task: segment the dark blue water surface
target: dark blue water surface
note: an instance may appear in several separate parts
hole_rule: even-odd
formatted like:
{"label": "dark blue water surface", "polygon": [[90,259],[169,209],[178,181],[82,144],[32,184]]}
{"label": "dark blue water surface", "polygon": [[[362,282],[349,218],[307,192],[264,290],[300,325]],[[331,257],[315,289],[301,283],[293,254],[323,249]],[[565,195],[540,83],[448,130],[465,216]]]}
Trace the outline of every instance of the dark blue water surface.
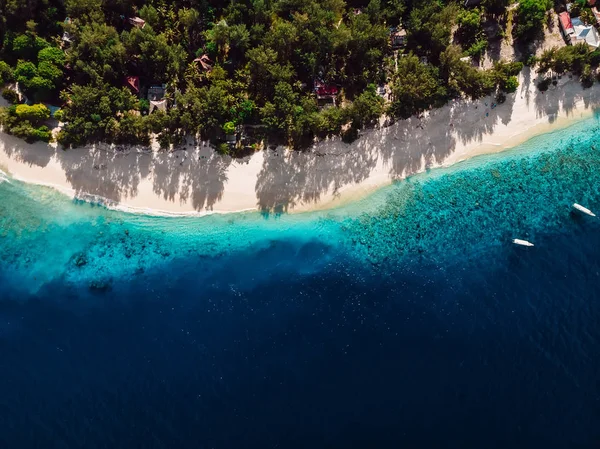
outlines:
{"label": "dark blue water surface", "polygon": [[[600,222],[571,212],[573,197],[600,211],[599,158],[585,141],[574,149],[557,142],[564,151],[516,157],[392,187],[380,207],[366,215],[269,220],[256,217],[173,219],[137,217],[68,202],[17,184],[0,184],[5,201],[0,206],[0,448],[533,448],[600,448]],[[534,239],[535,248],[514,247],[509,237]]]}

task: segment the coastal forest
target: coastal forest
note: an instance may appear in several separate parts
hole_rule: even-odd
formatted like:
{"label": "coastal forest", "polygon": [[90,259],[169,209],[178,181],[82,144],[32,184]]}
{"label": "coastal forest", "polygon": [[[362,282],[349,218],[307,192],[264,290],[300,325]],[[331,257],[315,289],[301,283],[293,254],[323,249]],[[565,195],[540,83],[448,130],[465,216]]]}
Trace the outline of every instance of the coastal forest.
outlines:
{"label": "coastal forest", "polygon": [[[180,144],[187,135],[211,141],[220,152],[234,152],[241,135],[261,136],[253,141],[274,142],[301,148],[327,136],[340,135],[347,141],[355,139],[361,129],[378,123],[384,114],[392,120],[407,118],[458,97],[474,98],[516,90],[522,62],[499,60],[486,70],[474,64],[489,45],[482,23],[504,15],[510,2],[506,0],[459,1],[415,0],[0,0],[0,85],[5,85],[2,95],[11,104],[0,116],[5,131],[30,141],[55,139],[67,149],[99,141],[121,145],[149,145],[153,138],[164,148]],[[534,38],[542,27],[552,2],[545,0],[522,0],[515,12],[514,34],[522,43]],[[48,124],[51,117],[62,125],[54,137]]]}

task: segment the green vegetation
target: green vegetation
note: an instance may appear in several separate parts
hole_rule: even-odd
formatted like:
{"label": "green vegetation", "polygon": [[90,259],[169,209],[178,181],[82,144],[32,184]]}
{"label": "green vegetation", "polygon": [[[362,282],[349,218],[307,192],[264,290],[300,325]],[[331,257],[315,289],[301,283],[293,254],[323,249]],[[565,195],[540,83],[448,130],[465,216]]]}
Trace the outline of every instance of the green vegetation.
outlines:
{"label": "green vegetation", "polygon": [[517,24],[514,32],[517,38],[528,40],[540,33],[543,29],[547,11],[551,8],[553,4],[552,0],[520,0],[517,10]]}
{"label": "green vegetation", "polygon": [[226,122],[223,126],[223,130],[226,135],[231,135],[235,133],[235,126],[234,122],[233,122],[229,121],[231,122]]}
{"label": "green vegetation", "polygon": [[570,13],[572,17],[578,17],[584,22],[588,24],[595,24],[596,20],[594,15],[588,2],[588,0],[575,0],[572,4]]}
{"label": "green vegetation", "polygon": [[[592,69],[596,69],[600,64],[600,50],[589,51],[587,44],[581,43],[573,46],[567,46],[559,48],[554,47],[543,52],[537,61],[538,73],[544,73],[551,71],[560,75],[568,71],[580,77],[580,79],[584,87],[590,87],[593,83],[594,77]],[[551,80],[548,79],[541,82],[538,86],[541,90],[546,90],[549,86]]]}
{"label": "green vegetation", "polygon": [[465,48],[468,55],[478,58],[482,56],[487,46],[487,40],[482,27],[482,14],[480,8],[471,8],[473,9],[462,10],[458,16],[458,23],[459,27],[457,33],[463,47]]}
{"label": "green vegetation", "polygon": [[[61,106],[59,117],[64,124],[56,139],[67,147],[99,141],[122,144],[149,144],[153,137],[164,147],[178,144],[189,134],[224,145],[227,136],[251,124],[272,142],[300,147],[331,135],[342,135],[348,141],[358,137],[360,129],[376,124],[383,113],[402,119],[462,95],[475,98],[503,89],[508,92],[516,89],[515,66],[499,63],[491,70],[481,70],[462,59],[467,55],[479,58],[488,45],[482,24],[485,16],[502,14],[509,3],[505,0],[484,0],[479,8],[464,9],[459,1],[441,0],[200,0],[5,0],[0,3],[0,80],[3,84],[17,81],[20,89],[29,101]],[[43,127],[47,114],[18,106],[5,111],[1,118],[7,131],[27,138],[49,140]],[[519,9],[519,25],[525,30],[539,23],[538,13],[528,4],[545,5],[545,0],[523,0]],[[391,30],[398,27],[405,29],[407,40],[393,50],[390,41]],[[390,97],[386,102],[379,93],[382,84]],[[459,46],[451,45],[455,24]],[[232,147],[219,145],[220,152],[232,152]],[[7,93],[11,102],[19,101],[15,94]]]}
{"label": "green vegetation", "polygon": [[9,102],[9,103],[14,104],[18,103],[19,99],[19,95],[18,94],[14,89],[9,89],[7,88],[2,90],[2,97]]}
{"label": "green vegetation", "polygon": [[4,61],[0,61],[0,83],[3,84],[7,83],[13,80],[14,76],[12,68],[5,62]]}
{"label": "green vegetation", "polygon": [[8,132],[29,142],[40,140],[48,142],[51,140],[51,133],[47,126],[41,124],[50,117],[50,110],[42,104],[37,104],[30,106],[22,105],[13,105],[3,112],[0,118],[6,127]]}
{"label": "green vegetation", "polygon": [[512,0],[482,0],[481,5],[485,8],[486,12],[492,15],[497,15],[503,13],[508,6],[512,3]]}

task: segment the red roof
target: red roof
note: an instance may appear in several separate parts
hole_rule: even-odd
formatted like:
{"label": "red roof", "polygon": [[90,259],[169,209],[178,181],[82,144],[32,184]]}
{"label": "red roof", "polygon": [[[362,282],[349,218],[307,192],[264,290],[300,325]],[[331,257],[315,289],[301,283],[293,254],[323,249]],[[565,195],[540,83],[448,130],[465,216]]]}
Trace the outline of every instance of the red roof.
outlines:
{"label": "red roof", "polygon": [[139,77],[137,76],[128,76],[127,78],[126,76],[126,81],[127,85],[131,88],[137,93],[139,92],[140,83],[139,81]]}
{"label": "red roof", "polygon": [[559,14],[559,18],[561,25],[565,31],[573,28],[570,15],[569,13],[565,11]]}
{"label": "red roof", "polygon": [[212,69],[212,62],[206,54],[203,54],[201,57],[194,59],[194,62],[199,62],[203,68],[204,70],[209,71]]}
{"label": "red roof", "polygon": [[334,86],[322,86],[317,89],[317,94],[321,96],[330,96],[337,95],[338,93],[338,88]]}
{"label": "red roof", "polygon": [[328,85],[317,81],[316,83],[315,81],[315,86],[314,90],[318,96],[334,96],[338,94],[339,90],[336,86],[332,85]]}

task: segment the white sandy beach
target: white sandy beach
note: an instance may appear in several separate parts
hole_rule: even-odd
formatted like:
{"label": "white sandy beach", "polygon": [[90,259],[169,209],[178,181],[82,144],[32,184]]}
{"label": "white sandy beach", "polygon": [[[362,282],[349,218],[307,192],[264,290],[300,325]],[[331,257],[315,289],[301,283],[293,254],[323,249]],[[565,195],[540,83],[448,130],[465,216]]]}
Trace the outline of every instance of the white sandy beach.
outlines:
{"label": "white sandy beach", "polygon": [[347,145],[337,139],[319,143],[308,152],[291,152],[282,148],[258,152],[242,160],[236,160],[216,154],[207,145],[171,152],[135,150],[119,152],[107,147],[81,148],[65,151],[53,145],[39,143],[31,145],[4,133],[0,134],[0,169],[23,181],[52,186],[70,195],[103,197],[113,206],[150,213],[193,214],[250,210],[299,212],[334,207],[359,198],[392,181],[429,168],[450,165],[477,155],[501,151],[519,144],[533,136],[566,126],[574,121],[590,116],[600,103],[600,85],[584,90],[577,80],[564,77],[546,93],[539,92],[527,67],[520,76],[520,85],[516,93],[508,95],[506,102],[492,109],[493,97],[475,101],[456,101],[417,118],[401,121],[387,127],[366,131],[353,144]]}

